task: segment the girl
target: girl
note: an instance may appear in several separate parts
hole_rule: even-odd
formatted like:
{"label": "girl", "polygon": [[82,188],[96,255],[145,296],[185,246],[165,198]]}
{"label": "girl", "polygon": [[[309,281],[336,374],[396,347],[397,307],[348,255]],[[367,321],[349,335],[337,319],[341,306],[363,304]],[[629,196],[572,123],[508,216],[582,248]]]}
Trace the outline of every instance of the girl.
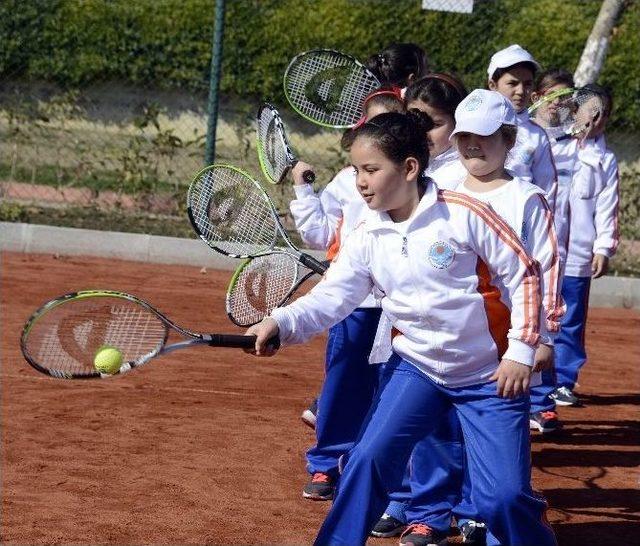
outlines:
{"label": "girl", "polygon": [[[564,129],[559,126],[556,113],[558,108],[570,95],[560,96],[536,109],[534,121],[544,128],[549,138],[557,172],[558,186],[554,222],[558,239],[559,252],[562,273],[565,267],[569,230],[569,202],[571,190],[571,181],[576,159],[576,144],[569,139],[557,139],[564,135]],[[552,368],[541,372],[541,384],[531,388],[531,408],[530,427],[544,433],[553,432],[561,426],[556,409],[556,403],[553,397],[556,387],[556,373]],[[539,74],[532,97],[532,101],[537,101],[549,94],[565,89],[574,88],[574,82],[571,74],[561,69],[551,69]]]}
{"label": "girl", "polygon": [[[369,365],[369,356],[381,313],[379,305],[374,295],[368,294],[351,314],[330,329],[327,344],[325,380],[317,402],[316,443],[306,454],[309,479],[303,490],[303,497],[314,500],[330,500],[333,496],[338,470],[338,459],[352,447],[367,413],[378,384],[379,367]],[[299,178],[294,183],[296,198],[289,205],[298,230],[307,246],[311,248],[327,250],[327,259],[332,260],[340,248],[341,240],[355,229],[367,207],[357,190],[353,167],[348,167],[339,172],[318,197],[312,187]],[[398,88],[383,88],[373,93],[365,100],[364,109],[367,118],[382,112],[402,111],[404,107]],[[351,132],[347,132],[342,141],[348,147]],[[299,162],[297,169],[309,169],[309,165]]]}
{"label": "girl", "polygon": [[[506,544],[547,546],[557,544],[552,530],[544,521],[545,502],[534,494],[530,485],[530,470],[527,390],[537,342],[540,300],[538,267],[519,242],[517,235],[487,206],[471,198],[439,189],[422,175],[429,159],[424,135],[429,128],[422,113],[380,115],[359,128],[351,149],[351,160],[357,172],[357,187],[372,213],[349,237],[325,277],[310,293],[247,330],[257,336],[255,353],[266,357],[274,352],[266,347],[267,338],[278,333],[284,343],[299,343],[346,317],[373,288],[386,296],[380,302],[400,333],[393,341],[394,355],[386,370],[384,387],[379,391],[359,440],[347,456],[335,501],[316,539],[316,544],[363,544],[370,529],[384,511],[388,492],[399,486],[414,444],[432,431],[449,409],[454,407],[463,427],[469,471],[473,481],[472,499],[498,538]],[[477,291],[481,261],[504,286],[512,305],[508,333],[495,340],[499,318],[486,314],[483,295]],[[476,159],[485,166],[486,176],[503,176],[503,168],[498,153]],[[501,126],[504,120],[499,116],[491,121]]]}
{"label": "girl", "polygon": [[589,291],[591,280],[599,278],[607,272],[609,259],[615,254],[619,240],[618,224],[619,186],[619,177],[616,157],[606,144],[604,133],[612,108],[612,96],[607,90],[595,84],[590,84],[582,88],[582,93],[592,93],[601,101],[603,109],[597,121],[591,128],[584,141],[577,139],[570,140],[569,157],[573,153],[577,159],[573,166],[569,202],[569,238],[562,292],[567,308],[560,333],[555,340],[556,358],[557,390],[551,395],[558,405],[574,405],[579,401],[573,392],[581,368],[587,360],[584,341],[587,316]]}
{"label": "girl", "polygon": [[[552,366],[553,351],[549,331],[557,332],[562,311],[558,300],[559,264],[555,232],[550,211],[539,187],[504,173],[502,177],[484,177],[484,162],[477,159],[502,153],[503,163],[516,140],[516,117],[510,102],[498,93],[475,89],[458,107],[455,114],[456,124],[452,136],[468,175],[456,190],[485,202],[519,235],[525,246],[540,265],[542,274],[543,314],[540,321],[542,342],[537,351],[535,369],[548,369]],[[419,445],[432,444],[431,449],[424,449],[422,457],[414,452],[412,459],[411,500],[406,513],[411,524],[399,543],[424,546],[446,536],[453,510],[456,514],[461,531],[468,543],[473,532],[479,539],[484,530],[475,520],[479,515],[469,497],[469,479],[465,476],[463,502],[454,508],[456,501],[460,498],[463,462],[456,442],[459,425],[452,419],[450,428],[441,428],[437,433],[422,441]],[[478,288],[485,298],[487,313],[509,317],[508,298],[499,285],[485,281]],[[497,112],[506,112],[504,121],[497,132],[487,120],[497,117]]]}
{"label": "girl", "polygon": [[[451,510],[459,498],[462,476],[462,451],[460,426],[453,410],[447,420],[435,433],[416,445],[402,489],[390,493],[391,500],[385,512],[372,531],[372,536],[387,537],[398,535],[407,527],[407,521],[416,521],[432,522],[436,518],[448,528]],[[415,109],[427,113],[435,125],[427,134],[429,161],[425,173],[441,189],[455,189],[468,173],[459,159],[457,151],[449,139],[455,125],[454,115],[457,106],[467,95],[464,84],[454,76],[441,73],[433,73],[412,83],[405,92],[405,102],[407,109]],[[391,324],[384,315],[380,322],[372,356],[374,362],[387,362],[391,356]],[[447,451],[446,472],[442,472],[439,458],[431,456],[434,451]],[[437,508],[430,502],[434,497],[438,497]],[[412,497],[414,501],[408,515],[406,512]],[[431,513],[432,517],[426,519],[422,517],[425,512]]]}
{"label": "girl", "polygon": [[425,51],[419,46],[413,43],[393,43],[379,53],[371,56],[365,63],[368,68],[377,76],[384,86],[392,86],[404,89],[414,81],[421,77],[429,72],[428,60]]}
{"label": "girl", "polygon": [[509,170],[521,179],[532,183],[543,189],[552,211],[554,211],[557,186],[556,173],[549,141],[543,129],[538,126],[529,119],[527,108],[530,102],[534,78],[539,66],[530,53],[518,45],[514,44],[495,53],[491,58],[488,70],[488,88],[498,92],[509,99],[517,113],[518,127],[517,142],[506,165]]}

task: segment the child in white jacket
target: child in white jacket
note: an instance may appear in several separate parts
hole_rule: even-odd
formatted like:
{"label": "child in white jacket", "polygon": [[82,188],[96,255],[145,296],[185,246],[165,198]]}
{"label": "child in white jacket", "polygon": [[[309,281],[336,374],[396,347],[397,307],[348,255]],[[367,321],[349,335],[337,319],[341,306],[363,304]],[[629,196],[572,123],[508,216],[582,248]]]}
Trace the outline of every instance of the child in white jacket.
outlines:
{"label": "child in white jacket", "polygon": [[530,53],[516,43],[495,53],[491,58],[488,70],[488,88],[501,94],[510,100],[517,114],[518,132],[516,144],[510,153],[506,166],[510,171],[521,179],[532,183],[544,190],[550,209],[554,212],[557,188],[557,177],[548,137],[543,129],[530,120],[527,109],[530,103],[536,71],[540,68],[538,64]]}
{"label": "child in white jacket", "polygon": [[612,107],[612,98],[607,90],[595,84],[591,84],[582,88],[586,92],[595,93],[602,101],[604,110],[583,142],[579,139],[571,139],[567,155],[576,157],[573,167],[569,205],[570,224],[567,255],[562,290],[562,294],[567,306],[567,312],[561,323],[561,330],[555,342],[557,383],[558,388],[552,396],[558,405],[570,406],[579,401],[573,391],[578,379],[580,369],[586,361],[585,338],[590,282],[607,273],[609,259],[615,254],[619,241],[618,209],[619,203],[619,177],[617,161],[613,152],[607,147],[604,132]]}
{"label": "child in white jacket", "polygon": [[[455,408],[463,429],[469,472],[474,486],[470,496],[484,519],[502,544],[555,546],[555,537],[544,516],[546,504],[530,487],[529,405],[527,391],[539,336],[540,301],[539,266],[527,253],[514,231],[486,205],[467,196],[439,189],[422,175],[428,159],[424,136],[428,128],[422,113],[382,114],[359,128],[351,150],[359,191],[372,212],[349,237],[323,279],[310,293],[246,331],[257,336],[255,354],[266,356],[274,353],[265,342],[277,333],[284,344],[301,343],[346,317],[374,288],[385,296],[381,305],[400,334],[393,339],[394,356],[387,366],[386,376],[358,442],[348,454],[334,502],[316,540],[316,544],[362,544],[387,505],[387,492],[399,486],[414,444],[432,431],[450,408]],[[511,305],[508,331],[495,338],[496,332],[506,325],[505,319],[487,313],[483,294],[479,290],[479,262],[486,263],[491,278],[504,287]],[[504,177],[505,142],[501,152],[477,160],[487,176]],[[492,120],[498,130],[502,121]]]}
{"label": "child in white jacket", "polygon": [[[338,471],[339,458],[353,446],[378,386],[379,366],[369,365],[369,357],[381,314],[380,306],[373,294],[365,294],[354,311],[330,329],[327,344],[324,381],[317,403],[315,430],[316,442],[306,453],[307,467],[310,477],[303,490],[303,497],[313,500],[329,500],[333,497]],[[361,223],[368,208],[357,189],[354,167],[347,167],[338,173],[319,195],[300,177],[294,179],[296,199],[289,204],[297,229],[308,248],[326,250],[329,261],[336,256],[344,239]],[[405,110],[399,88],[383,88],[368,96],[364,105],[366,119],[383,112]],[[312,167],[300,161],[296,166],[296,173]],[[343,141],[348,145],[349,133]]]}

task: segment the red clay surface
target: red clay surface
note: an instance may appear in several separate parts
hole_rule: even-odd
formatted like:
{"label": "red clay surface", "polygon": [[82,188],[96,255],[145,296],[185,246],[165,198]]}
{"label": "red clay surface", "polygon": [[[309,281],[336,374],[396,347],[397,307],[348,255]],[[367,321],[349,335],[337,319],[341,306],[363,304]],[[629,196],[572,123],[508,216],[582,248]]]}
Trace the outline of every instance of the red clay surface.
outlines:
{"label": "red clay surface", "polygon": [[[302,500],[301,489],[306,480],[303,452],[313,442],[313,433],[300,422],[299,415],[322,383],[323,339],[283,351],[273,359],[258,359],[234,350],[188,349],[155,360],[146,367],[119,378],[91,381],[69,381],[47,378],[29,367],[21,356],[18,339],[25,319],[46,300],[70,290],[104,288],[128,291],[150,301],[178,323],[196,330],[239,332],[224,315],[224,293],[230,272],[206,271],[190,267],[164,266],[86,258],[3,253],[1,267],[2,333],[2,525],[0,539],[3,544],[311,544],[329,504]],[[560,409],[566,429],[552,439],[533,435],[534,486],[545,493],[551,506],[549,516],[562,546],[635,544],[640,533],[638,482],[638,427],[640,338],[640,313],[617,309],[593,309],[586,338],[591,359],[583,373],[579,390],[585,407]],[[397,539],[371,539],[370,545],[397,544]]]}

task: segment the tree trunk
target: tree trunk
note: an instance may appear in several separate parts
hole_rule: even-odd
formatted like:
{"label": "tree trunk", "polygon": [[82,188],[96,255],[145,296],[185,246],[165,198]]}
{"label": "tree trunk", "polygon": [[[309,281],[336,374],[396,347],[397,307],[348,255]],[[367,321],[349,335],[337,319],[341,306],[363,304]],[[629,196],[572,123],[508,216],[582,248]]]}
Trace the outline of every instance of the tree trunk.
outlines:
{"label": "tree trunk", "polygon": [[590,35],[586,43],[581,57],[574,75],[575,85],[582,86],[596,81],[602,69],[612,30],[616,20],[620,14],[623,8],[624,0],[603,0],[601,8]]}

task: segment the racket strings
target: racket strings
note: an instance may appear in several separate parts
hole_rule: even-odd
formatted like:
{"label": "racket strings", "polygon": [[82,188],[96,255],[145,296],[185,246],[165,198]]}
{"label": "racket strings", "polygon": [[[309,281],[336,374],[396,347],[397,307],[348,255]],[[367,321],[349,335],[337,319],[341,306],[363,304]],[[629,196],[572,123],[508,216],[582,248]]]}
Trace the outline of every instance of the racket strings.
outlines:
{"label": "racket strings", "polygon": [[38,364],[47,369],[71,373],[94,373],[94,357],[101,346],[108,345],[119,350],[123,356],[123,361],[137,363],[157,353],[163,346],[168,330],[158,317],[143,307],[123,299],[112,297],[101,297],[88,299],[72,299],[56,306],[36,319],[29,332],[26,341],[26,350]]}
{"label": "racket strings", "polygon": [[267,175],[273,182],[279,182],[288,167],[289,163],[286,151],[286,143],[284,139],[283,132],[273,112],[270,108],[263,108],[258,119],[258,143],[260,151],[260,156]]}
{"label": "racket strings", "polygon": [[349,57],[324,52],[306,55],[292,62],[285,77],[285,84],[289,100],[302,114],[329,125],[346,127],[354,125],[361,116],[364,98],[380,86],[379,81],[362,66]]}
{"label": "racket strings", "polygon": [[281,305],[295,287],[298,277],[299,268],[296,260],[285,254],[278,253],[254,258],[245,265],[230,290],[227,301],[228,307],[227,311],[237,324],[247,326],[257,323],[270,314],[272,310]]}
{"label": "racket strings", "polygon": [[189,196],[191,209],[195,222],[204,238],[227,254],[238,255],[249,255],[269,250],[274,246],[277,236],[277,228],[273,210],[254,182],[235,170],[220,167],[204,172],[193,186]]}

